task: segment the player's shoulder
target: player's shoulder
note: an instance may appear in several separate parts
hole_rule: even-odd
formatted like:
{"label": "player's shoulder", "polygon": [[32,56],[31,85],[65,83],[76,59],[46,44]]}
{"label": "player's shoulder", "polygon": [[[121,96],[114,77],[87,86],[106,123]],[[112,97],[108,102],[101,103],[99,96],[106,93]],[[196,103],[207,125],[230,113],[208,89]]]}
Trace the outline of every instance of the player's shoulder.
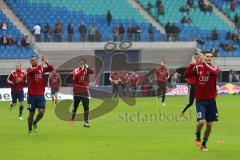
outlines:
{"label": "player's shoulder", "polygon": [[17,71],[15,70],[13,70],[9,73],[12,74],[13,74]]}

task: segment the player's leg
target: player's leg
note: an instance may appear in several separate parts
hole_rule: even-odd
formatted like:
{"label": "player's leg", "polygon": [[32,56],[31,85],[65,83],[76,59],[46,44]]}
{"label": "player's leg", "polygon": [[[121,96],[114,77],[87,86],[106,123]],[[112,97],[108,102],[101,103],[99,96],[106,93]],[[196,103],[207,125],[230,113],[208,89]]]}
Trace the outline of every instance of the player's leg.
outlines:
{"label": "player's leg", "polygon": [[122,92],[122,96],[125,96],[126,85],[125,84],[121,84]]}
{"label": "player's leg", "polygon": [[206,122],[206,102],[201,100],[197,100],[196,103],[196,110],[197,124],[196,131],[195,136],[196,134],[195,140],[195,144],[200,147],[201,145],[201,132],[203,127]]}
{"label": "player's leg", "polygon": [[216,104],[216,101],[214,100],[209,100],[208,102],[209,106],[207,106],[206,115],[206,129],[204,133],[204,137],[202,143],[202,147],[200,148],[204,151],[208,151],[207,146],[208,145],[206,145],[212,130],[212,125],[214,121],[218,121],[218,112]]}
{"label": "player's leg", "polygon": [[16,106],[17,100],[17,93],[15,92],[11,92],[12,101],[11,102],[9,108],[10,111],[12,111],[14,106]]}
{"label": "player's leg", "polygon": [[194,98],[195,90],[195,86],[193,85],[189,85],[189,102],[188,103],[182,111],[182,113],[185,113],[188,108],[193,105],[195,97]]}
{"label": "player's leg", "polygon": [[29,104],[28,108],[29,112],[28,119],[28,133],[29,135],[33,135],[32,124],[33,126],[33,120],[35,112],[36,104],[35,106],[35,101],[36,101],[34,96],[28,95],[28,104]]}
{"label": "player's leg", "polygon": [[90,127],[89,122],[89,98],[87,97],[82,97],[82,99],[81,97],[84,111],[84,118],[85,124],[84,122],[84,127]]}
{"label": "player's leg", "polygon": [[56,91],[54,97],[55,95],[55,104],[59,103],[58,102],[58,91]]}
{"label": "player's leg", "polygon": [[36,96],[36,106],[38,109],[38,113],[33,123],[33,128],[35,132],[37,129],[37,124],[43,117],[44,116],[46,103],[44,95],[40,95],[42,96]]}
{"label": "player's leg", "polygon": [[38,113],[34,121],[33,122],[33,128],[36,133],[37,130],[37,125],[39,121],[43,118],[45,111],[45,109],[43,108],[38,108]]}
{"label": "player's leg", "polygon": [[29,110],[28,123],[28,133],[29,135],[33,135],[33,131],[32,128],[33,124],[33,120],[35,112],[33,109],[31,109]]}
{"label": "player's leg", "polygon": [[162,101],[162,105],[164,106],[167,104],[165,104],[166,90],[166,83],[164,82],[160,85],[162,85],[161,88]]}
{"label": "player's leg", "polygon": [[204,133],[204,137],[202,143],[201,149],[205,151],[207,151],[207,146],[206,145],[209,137],[212,130],[212,122],[206,122],[206,129]]}
{"label": "player's leg", "polygon": [[81,99],[79,95],[74,95],[74,101],[73,105],[72,114],[71,121],[74,121],[78,107]]}
{"label": "player's leg", "polygon": [[22,113],[23,113],[24,105],[23,106],[24,98],[24,92],[22,91],[18,93],[18,99],[20,104],[19,109],[19,120],[23,120]]}
{"label": "player's leg", "polygon": [[158,81],[157,88],[157,98],[159,98],[161,93],[161,86],[159,82]]}
{"label": "player's leg", "polygon": [[52,104],[54,104],[55,98],[55,90],[51,88],[51,92]]}

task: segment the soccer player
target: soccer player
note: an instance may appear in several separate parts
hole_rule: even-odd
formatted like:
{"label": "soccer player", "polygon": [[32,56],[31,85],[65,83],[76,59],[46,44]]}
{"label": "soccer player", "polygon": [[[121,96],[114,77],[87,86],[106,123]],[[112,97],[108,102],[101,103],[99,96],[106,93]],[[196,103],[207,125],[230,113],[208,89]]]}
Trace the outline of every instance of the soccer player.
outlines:
{"label": "soccer player", "polygon": [[[181,115],[185,115],[184,114],[187,110],[187,109],[193,105],[195,98],[195,89],[196,77],[189,77],[191,78],[187,78],[186,80],[189,86],[189,101],[188,103],[182,111]],[[198,54],[197,52],[195,56],[196,62],[196,64],[202,63],[204,58],[204,56],[200,51]]]}
{"label": "soccer player", "polygon": [[112,85],[112,94],[116,99],[117,97],[118,89],[121,79],[120,81],[120,76],[119,72],[115,71],[112,71],[110,75],[109,79]]}
{"label": "soccer player", "polygon": [[57,73],[55,69],[53,69],[53,70],[49,76],[48,81],[48,85],[51,89],[51,93],[52,101],[53,104],[57,104],[58,98],[58,92],[61,85],[61,78],[59,74]]}
{"label": "soccer player", "polygon": [[[194,77],[196,78],[195,89],[196,107],[197,125],[195,143],[198,146],[204,151],[208,151],[207,145],[206,145],[212,129],[212,124],[213,122],[218,120],[218,113],[215,99],[217,95],[216,85],[218,76],[219,70],[217,67],[213,66],[213,57],[212,53],[205,53],[205,62],[204,62],[197,64],[195,56],[192,57],[192,59],[191,63],[187,68],[184,74],[185,78],[190,78]],[[202,142],[201,141],[201,131],[205,123],[206,123],[206,130],[205,130]]]}
{"label": "soccer player", "polygon": [[139,77],[137,73],[135,72],[133,72],[130,76],[130,86],[132,93],[132,94],[135,98],[138,82],[139,84]]}
{"label": "soccer player", "polygon": [[167,81],[169,77],[169,73],[166,66],[166,62],[162,60],[161,62],[160,60],[160,67],[157,68],[155,72],[155,80],[158,86],[157,93],[157,94],[158,99],[161,95],[162,99],[162,105],[164,106],[166,105],[165,102],[166,87]]}
{"label": "soccer player", "polygon": [[74,101],[72,113],[72,117],[70,122],[73,123],[75,118],[78,107],[80,102],[82,101],[82,103],[84,111],[84,118],[85,124],[84,122],[84,127],[90,127],[89,120],[89,92],[88,88],[89,82],[89,74],[93,74],[95,72],[89,67],[88,66],[84,58],[81,58],[79,62],[79,67],[73,70],[72,75],[73,73],[73,85]]}
{"label": "soccer player", "polygon": [[21,63],[17,63],[16,65],[16,69],[11,72],[7,79],[7,81],[11,86],[11,90],[12,102],[11,102],[9,110],[12,110],[13,106],[15,106],[17,102],[18,100],[20,104],[19,111],[19,120],[23,120],[22,113],[23,113],[24,105],[23,107],[24,97],[24,93],[23,88],[26,81],[26,74],[25,72],[21,70]]}
{"label": "soccer player", "polygon": [[[41,58],[42,62],[39,66],[38,61],[38,60],[36,56],[31,56],[30,61],[30,62],[32,66],[27,69],[27,73],[28,91],[28,99],[29,109],[28,107],[29,112],[28,123],[29,135],[33,135],[34,134],[33,129],[36,133],[37,129],[37,124],[42,118],[45,112],[45,106],[46,104],[44,95],[45,91],[45,84],[44,75],[46,72],[50,72],[53,70],[53,66],[48,63],[44,55],[42,55]],[[33,122],[35,111],[37,108],[38,110],[38,114]]]}
{"label": "soccer player", "polygon": [[126,90],[128,86],[129,82],[129,76],[128,71],[127,73],[124,69],[120,74],[120,83],[122,90],[122,95],[125,96]]}

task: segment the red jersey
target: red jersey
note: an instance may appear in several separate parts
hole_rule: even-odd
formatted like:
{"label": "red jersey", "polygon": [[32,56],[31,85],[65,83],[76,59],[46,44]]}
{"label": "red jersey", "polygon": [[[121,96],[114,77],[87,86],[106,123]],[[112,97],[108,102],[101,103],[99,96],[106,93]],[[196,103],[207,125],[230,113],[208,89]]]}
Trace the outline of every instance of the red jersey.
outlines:
{"label": "red jersey", "polygon": [[26,73],[24,71],[18,70],[13,70],[7,78],[7,82],[11,85],[11,91],[14,92],[19,91],[23,91],[23,88],[26,81]]}
{"label": "red jersey", "polygon": [[189,77],[191,78],[187,78],[186,80],[188,84],[192,85],[196,84],[196,77]]}
{"label": "red jersey", "polygon": [[88,95],[89,76],[89,74],[93,74],[94,72],[93,70],[87,67],[82,67],[84,68],[78,68],[74,69],[72,73],[73,75],[73,93],[76,94],[84,94]]}
{"label": "red jersey", "polygon": [[196,65],[191,64],[188,66],[184,74],[185,79],[186,78],[190,78],[194,77],[196,78],[195,91],[195,98],[198,100],[205,100],[212,99],[216,98],[217,94],[217,91],[216,86],[219,70],[218,68],[205,63],[201,63]]}
{"label": "red jersey", "polygon": [[130,77],[130,85],[132,86],[137,85],[139,77],[137,74],[132,74]]}
{"label": "red jersey", "polygon": [[129,81],[129,77],[128,73],[124,72],[122,74],[121,72],[120,79],[122,83],[123,84],[127,84]]}
{"label": "red jersey", "polygon": [[28,94],[33,95],[43,95],[45,92],[45,82],[44,73],[49,72],[51,72],[53,70],[53,66],[51,65],[47,65],[49,66],[44,67],[37,65],[39,66],[33,67],[29,67],[27,70],[27,74],[28,90]]}
{"label": "red jersey", "polygon": [[155,72],[155,80],[158,82],[167,82],[167,81],[169,77],[169,73],[166,67],[160,66],[162,67],[158,67]]}
{"label": "red jersey", "polygon": [[119,72],[111,72],[109,80],[113,83],[115,83],[115,84],[119,82],[120,80],[120,76]]}
{"label": "red jersey", "polygon": [[49,78],[48,79],[48,86],[53,89],[58,90],[60,88],[61,84],[61,78],[59,74],[50,74]]}

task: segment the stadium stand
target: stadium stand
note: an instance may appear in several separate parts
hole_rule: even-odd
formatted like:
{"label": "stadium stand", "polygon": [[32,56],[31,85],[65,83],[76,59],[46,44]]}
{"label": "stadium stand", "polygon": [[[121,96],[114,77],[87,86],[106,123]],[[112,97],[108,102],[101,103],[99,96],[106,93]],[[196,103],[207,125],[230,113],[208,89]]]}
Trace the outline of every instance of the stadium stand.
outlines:
{"label": "stadium stand", "polygon": [[240,14],[240,5],[239,1],[235,0],[227,0],[229,1],[223,0],[214,0],[210,1],[215,4],[214,5],[217,7],[224,13],[232,20],[234,21],[234,18],[235,14]]}
{"label": "stadium stand", "polygon": [[28,47],[23,47],[22,45],[22,41],[23,37],[24,37],[20,31],[6,16],[3,12],[4,11],[0,10],[0,22],[1,26],[0,33],[1,40],[0,49],[0,59],[24,59],[28,58],[32,55],[38,55],[30,46]]}
{"label": "stadium stand", "polygon": [[[79,34],[79,26],[83,21],[86,26],[87,30],[86,34],[90,35],[86,40],[92,41],[108,41],[113,40],[113,27],[122,24],[125,30],[125,33],[123,37],[124,40],[127,40],[127,31],[128,25],[134,26],[139,25],[142,32],[141,33],[140,41],[149,41],[149,34],[148,29],[150,24],[144,18],[140,13],[129,4],[127,0],[115,0],[111,1],[105,0],[90,0],[92,1],[76,0],[67,1],[61,0],[23,0],[19,1],[11,0],[5,0],[10,7],[28,28],[29,30],[33,30],[34,25],[40,24],[42,31],[44,27],[47,23],[52,30],[58,21],[61,25],[62,23],[63,30],[61,33],[61,37],[59,41],[80,41]],[[153,31],[155,40],[159,41],[164,40],[164,36],[153,26],[152,31]],[[73,25],[73,34],[70,40],[67,37],[67,26],[70,21]],[[106,18],[107,11],[110,10],[112,16],[112,20],[109,26],[107,23]],[[93,25],[95,31],[96,37],[92,40],[90,36],[93,34],[88,32],[91,25]],[[54,36],[48,41],[58,41]],[[40,41],[44,41],[44,36],[41,36]]]}
{"label": "stadium stand", "polygon": [[[159,23],[165,26],[169,23],[177,25],[180,31],[179,35],[180,39],[185,36],[190,34],[195,37],[198,43],[198,47],[203,50],[208,51],[213,50],[218,51],[217,56],[222,57],[233,57],[240,56],[238,44],[239,44],[238,36],[236,32],[233,27],[228,24],[212,11],[211,5],[206,4],[206,9],[200,9],[199,4],[196,3],[199,1],[191,1],[193,2],[192,6],[187,5],[187,0],[171,0],[173,1],[165,0],[161,1],[164,8],[159,10],[156,4],[156,0],[136,0],[141,6],[159,21]],[[230,33],[235,35],[235,39],[229,38],[229,41],[225,36]],[[218,33],[216,38],[213,37],[213,33],[214,29]],[[185,20],[182,19],[185,17]],[[182,22],[185,21],[185,23]]]}

